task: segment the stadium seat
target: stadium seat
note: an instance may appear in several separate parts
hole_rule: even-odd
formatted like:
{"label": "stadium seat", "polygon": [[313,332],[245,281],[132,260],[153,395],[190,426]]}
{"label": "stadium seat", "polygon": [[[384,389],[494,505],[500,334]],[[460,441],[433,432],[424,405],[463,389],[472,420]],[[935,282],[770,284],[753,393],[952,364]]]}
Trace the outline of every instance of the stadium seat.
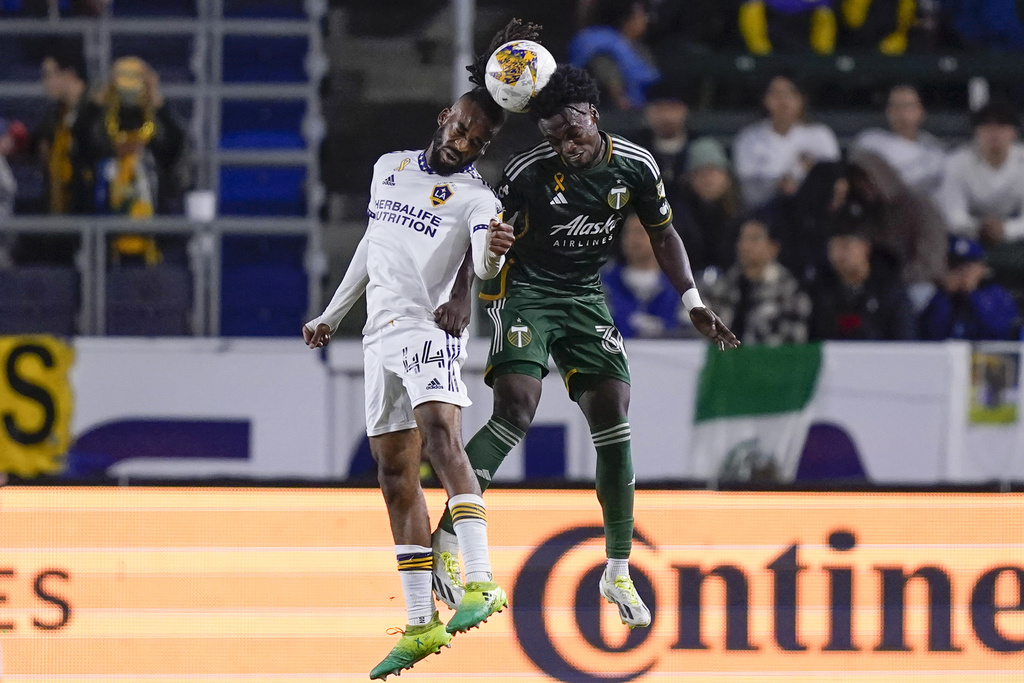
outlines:
{"label": "stadium seat", "polygon": [[221,276],[221,301],[220,334],[224,336],[295,336],[305,320],[308,304],[308,279],[302,266],[276,264],[268,265],[263,264],[225,268]]}
{"label": "stadium seat", "polygon": [[176,83],[191,82],[193,78],[191,63],[193,51],[193,39],[191,35],[146,35],[116,34],[111,37],[111,46],[112,60],[125,56],[135,56],[144,60],[158,73],[162,83]]}
{"label": "stadium seat", "polygon": [[48,209],[45,178],[42,168],[36,159],[23,157],[9,164],[17,183],[17,194],[15,198],[15,213],[39,213]]}
{"label": "stadium seat", "polygon": [[191,334],[192,276],[187,266],[162,264],[153,267],[139,266],[114,267],[106,274],[106,334],[117,336],[182,336]]}
{"label": "stadium seat", "polygon": [[222,240],[221,305],[221,334],[225,336],[293,336],[304,321],[308,303],[308,281],[304,267],[306,240],[305,236],[257,235],[225,235]]}
{"label": "stadium seat", "polygon": [[238,100],[224,102],[222,107],[220,147],[224,149],[258,148],[263,149],[302,149],[305,144],[302,134],[302,121],[306,112],[306,103],[301,100],[276,100],[264,101]]}
{"label": "stadium seat", "polygon": [[7,81],[36,82],[40,77],[40,65],[48,45],[55,43],[65,45],[72,41],[78,44],[79,38],[68,39],[50,35],[43,36],[37,35],[7,35],[2,38],[3,45],[0,49],[0,80]]}
{"label": "stadium seat", "polygon": [[73,335],[76,330],[75,319],[79,304],[79,276],[74,268],[62,266],[26,266],[8,271],[0,271],[0,334],[47,333],[61,335]]}
{"label": "stadium seat", "polygon": [[165,105],[173,114],[177,119],[184,127],[191,119],[193,107],[193,101],[189,98],[168,98]]}
{"label": "stadium seat", "polygon": [[303,0],[223,0],[223,12],[225,17],[279,18],[302,18],[306,16]]}
{"label": "stadium seat", "polygon": [[[37,97],[0,97],[0,115],[9,120],[20,120],[30,127],[36,122],[41,121],[53,105],[41,94]],[[40,71],[39,64],[35,64],[35,79],[38,80]],[[0,57],[1,62],[4,57]]]}
{"label": "stadium seat", "polygon": [[196,16],[196,0],[112,0],[112,16],[138,17],[149,16]]}
{"label": "stadium seat", "polygon": [[306,174],[306,167],[227,167],[220,168],[220,215],[303,215],[305,211],[304,189]]}
{"label": "stadium seat", "polygon": [[308,38],[302,37],[247,36],[229,35],[224,37],[223,46],[223,63],[222,78],[225,83],[253,82],[280,83],[304,83],[307,79],[304,63],[308,47]]}
{"label": "stadium seat", "polygon": [[306,240],[305,236],[287,235],[229,235],[224,236],[222,240],[222,268],[227,269],[255,265],[285,265],[295,267],[301,267],[305,260]]}

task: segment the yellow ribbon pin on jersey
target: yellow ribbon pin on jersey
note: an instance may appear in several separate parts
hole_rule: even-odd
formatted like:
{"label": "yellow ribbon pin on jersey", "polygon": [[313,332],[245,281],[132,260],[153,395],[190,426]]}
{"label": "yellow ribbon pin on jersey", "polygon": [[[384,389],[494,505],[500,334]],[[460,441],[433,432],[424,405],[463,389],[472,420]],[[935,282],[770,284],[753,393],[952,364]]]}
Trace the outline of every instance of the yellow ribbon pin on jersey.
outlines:
{"label": "yellow ribbon pin on jersey", "polygon": [[560,172],[554,174],[555,187],[555,191],[563,191],[566,189],[564,183],[564,174]]}

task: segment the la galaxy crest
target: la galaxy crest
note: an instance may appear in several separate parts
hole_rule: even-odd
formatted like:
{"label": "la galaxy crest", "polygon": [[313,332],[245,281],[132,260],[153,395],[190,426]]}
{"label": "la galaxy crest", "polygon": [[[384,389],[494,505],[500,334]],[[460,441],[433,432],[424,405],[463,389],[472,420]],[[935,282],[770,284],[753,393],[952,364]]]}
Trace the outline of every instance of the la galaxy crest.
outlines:
{"label": "la galaxy crest", "polygon": [[433,206],[439,206],[444,204],[454,193],[454,188],[448,183],[442,183],[434,186],[430,199]]}

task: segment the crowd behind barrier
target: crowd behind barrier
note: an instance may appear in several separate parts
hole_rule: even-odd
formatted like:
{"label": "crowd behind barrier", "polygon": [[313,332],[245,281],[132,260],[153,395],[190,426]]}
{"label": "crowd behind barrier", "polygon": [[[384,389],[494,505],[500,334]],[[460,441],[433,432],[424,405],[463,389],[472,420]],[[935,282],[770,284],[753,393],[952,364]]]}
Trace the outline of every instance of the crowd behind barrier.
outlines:
{"label": "crowd behind barrier", "polygon": [[[609,130],[639,118],[644,125],[628,133],[653,152],[660,164],[680,231],[704,289],[747,344],[827,339],[1019,339],[1024,283],[1024,155],[1014,82],[1020,60],[1000,57],[1022,50],[1020,20],[1005,2],[794,3],[756,0],[716,3],[580,1],[573,35],[551,46],[558,57],[592,70],[603,89]],[[86,81],[86,47],[72,35],[41,44],[21,41],[10,68],[22,80],[36,68],[49,104],[46,115],[29,122],[0,122],[0,214],[116,214],[139,220],[138,230],[118,230],[103,245],[89,243],[78,230],[20,230],[7,220],[0,241],[0,268],[7,279],[46,282],[71,305],[76,322],[41,329],[34,320],[4,330],[165,335],[200,333],[291,334],[285,324],[246,324],[244,306],[208,295],[206,283],[188,276],[210,268],[194,261],[195,245],[182,231],[142,222],[155,215],[180,215],[197,171],[187,137],[161,86],[161,69],[177,78],[176,67],[157,51],[142,52],[160,62],[156,68],[136,55],[118,57],[95,85]],[[640,242],[608,268],[606,281],[626,336],[689,336],[692,328],[664,300],[666,290]],[[311,215],[296,189],[311,181],[279,171],[240,168],[221,174],[213,200],[222,213]],[[288,306],[272,293],[326,287],[320,259],[300,257],[290,272],[276,266],[280,248],[256,245],[228,257],[248,268],[227,279],[243,290],[267,276],[280,286],[266,288],[272,310]],[[129,292],[148,279],[178,307],[149,315],[152,325],[132,325],[131,303],[108,324],[104,299],[91,273],[103,273],[114,291]],[[70,16],[129,17],[140,12],[117,3],[6,2],[1,10],[8,17],[47,16],[55,26]],[[219,148],[226,148],[284,135],[241,109],[225,119]],[[839,134],[814,117],[816,105],[874,112],[885,124]],[[713,119],[738,87],[747,114],[713,136],[695,136],[690,121]],[[925,109],[938,102],[970,119],[970,128],[933,136]],[[224,39],[220,80],[250,79],[234,57],[248,45]],[[19,189],[7,157],[21,167],[33,163],[43,184]],[[204,2],[141,12],[199,17]],[[280,2],[265,11],[286,21],[305,12],[296,3]],[[281,52],[274,80],[293,80],[289,54]],[[319,297],[304,299],[292,309],[317,308]],[[269,110],[259,116],[290,120],[288,112]],[[285,252],[311,252],[315,245],[290,245]],[[239,316],[221,321],[217,310],[238,311]]]}

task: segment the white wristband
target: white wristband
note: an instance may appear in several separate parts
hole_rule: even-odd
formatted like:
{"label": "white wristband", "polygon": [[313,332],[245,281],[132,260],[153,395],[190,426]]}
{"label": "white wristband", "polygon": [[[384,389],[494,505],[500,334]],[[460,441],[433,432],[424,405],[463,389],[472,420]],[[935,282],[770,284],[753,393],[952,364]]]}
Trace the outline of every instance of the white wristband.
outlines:
{"label": "white wristband", "polygon": [[700,297],[698,290],[694,287],[689,289],[682,294],[682,301],[688,313],[695,308],[701,307],[705,307],[705,306]]}

